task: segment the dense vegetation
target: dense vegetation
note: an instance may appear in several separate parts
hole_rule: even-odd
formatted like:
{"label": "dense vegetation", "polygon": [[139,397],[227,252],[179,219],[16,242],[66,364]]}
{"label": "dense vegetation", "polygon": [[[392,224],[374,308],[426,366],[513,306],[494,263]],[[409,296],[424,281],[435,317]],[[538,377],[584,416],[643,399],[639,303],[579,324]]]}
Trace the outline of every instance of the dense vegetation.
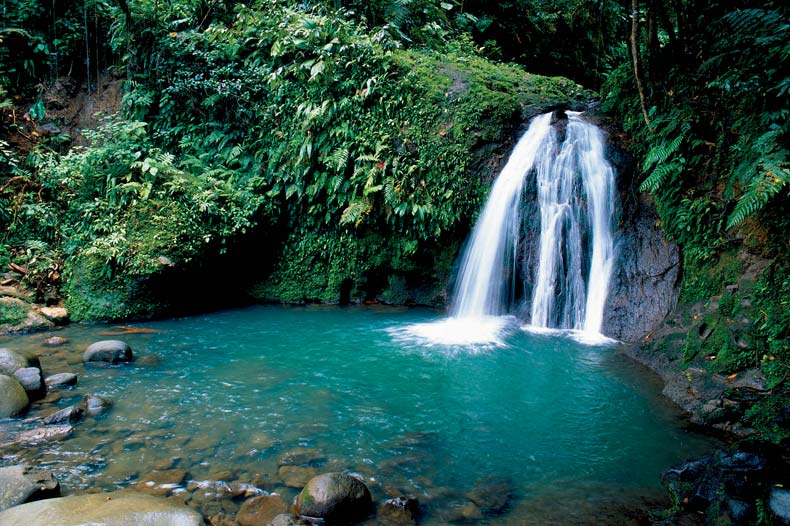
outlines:
{"label": "dense vegetation", "polygon": [[[778,395],[753,411],[754,423],[778,434],[770,419],[786,400],[790,355],[790,284],[788,190],[790,175],[790,12],[783,2],[701,2],[697,0],[611,2],[516,0],[508,2],[409,0],[283,2],[268,0],[229,3],[206,0],[83,0],[62,5],[23,0],[4,0],[0,28],[0,217],[4,225],[0,263],[26,267],[25,280],[43,302],[65,296],[74,319],[142,316],[160,313],[166,298],[150,291],[191,270],[190,279],[240,264],[263,280],[244,284],[257,297],[290,301],[382,298],[393,301],[437,302],[454,255],[486,188],[484,164],[532,111],[586,97],[572,82],[523,73],[561,74],[602,93],[604,110],[621,122],[644,175],[640,188],[653,194],[665,232],[683,247],[685,303],[717,304],[714,336],[689,341],[684,351],[687,362],[718,355],[703,366],[727,374],[759,364],[768,375],[768,388]],[[107,73],[126,79],[122,111],[97,130],[83,132],[88,145],[69,148],[69,137],[47,131],[46,92],[64,75],[77,79],[90,94]],[[733,340],[727,320],[747,316],[751,326],[748,346]],[[249,262],[249,245],[265,246],[266,256]]]}

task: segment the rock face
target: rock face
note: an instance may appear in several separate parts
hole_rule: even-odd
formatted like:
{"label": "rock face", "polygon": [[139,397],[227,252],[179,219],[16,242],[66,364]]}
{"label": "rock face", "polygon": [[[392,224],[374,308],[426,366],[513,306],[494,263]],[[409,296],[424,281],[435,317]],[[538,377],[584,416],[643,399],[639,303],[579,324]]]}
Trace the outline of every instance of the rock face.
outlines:
{"label": "rock face", "polygon": [[23,503],[60,496],[60,485],[51,472],[32,469],[25,465],[19,465],[0,468],[0,512]]}
{"label": "rock face", "polygon": [[612,276],[611,287],[604,312],[602,332],[606,335],[624,341],[638,341],[655,328],[676,305],[680,286],[680,252],[676,244],[667,241],[660,229],[656,226],[657,218],[653,209],[647,203],[641,202],[625,213],[617,245],[617,262]]}
{"label": "rock face", "polygon": [[83,362],[94,362],[121,363],[133,361],[133,355],[131,347],[125,342],[118,340],[103,340],[92,344],[87,348],[83,356]]}
{"label": "rock face", "polygon": [[15,379],[0,373],[0,418],[5,418],[17,416],[23,412],[28,407],[29,403],[28,395],[22,385]]}
{"label": "rock face", "polygon": [[368,516],[372,510],[372,500],[369,490],[362,482],[347,474],[341,473],[326,473],[315,477],[311,479],[295,500],[293,510],[300,515],[310,517],[322,518],[328,523],[345,523],[360,520]]}
{"label": "rock face", "polygon": [[0,525],[48,526],[83,526],[87,524],[100,524],[116,526],[205,526],[199,513],[187,507],[162,498],[129,491],[102,493],[57,498],[25,504],[0,512]]}

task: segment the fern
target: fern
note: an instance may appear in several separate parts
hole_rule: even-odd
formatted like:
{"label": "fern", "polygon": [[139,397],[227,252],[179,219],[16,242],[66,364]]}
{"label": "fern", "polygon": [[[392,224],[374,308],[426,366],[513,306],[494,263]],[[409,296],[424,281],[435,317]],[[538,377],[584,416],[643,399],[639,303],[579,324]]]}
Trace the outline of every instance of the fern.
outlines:
{"label": "fern", "polygon": [[648,177],[644,180],[640,186],[640,191],[655,192],[662,188],[667,180],[677,177],[681,174],[685,163],[680,160],[666,164],[662,164],[655,168]]}
{"label": "fern", "polygon": [[728,219],[727,228],[731,228],[740,224],[748,218],[754,216],[768,204],[770,200],[780,193],[782,189],[786,187],[790,181],[790,166],[784,166],[776,164],[767,166],[763,165],[761,172],[753,181],[746,191],[740,198]]}

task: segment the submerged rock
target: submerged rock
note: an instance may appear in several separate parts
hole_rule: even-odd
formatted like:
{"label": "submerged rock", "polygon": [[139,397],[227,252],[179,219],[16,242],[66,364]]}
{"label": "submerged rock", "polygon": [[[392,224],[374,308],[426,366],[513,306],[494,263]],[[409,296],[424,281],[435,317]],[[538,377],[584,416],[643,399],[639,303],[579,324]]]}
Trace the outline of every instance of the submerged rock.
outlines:
{"label": "submerged rock", "polygon": [[288,513],[284,513],[278,515],[274,517],[270,523],[269,522],[270,526],[312,526],[311,522],[296,515]]}
{"label": "submerged rock", "polygon": [[58,481],[51,472],[34,469],[26,465],[18,465],[0,468],[0,511],[28,502],[60,496],[60,487]]}
{"label": "submerged rock", "polygon": [[258,496],[245,500],[237,514],[236,519],[240,526],[265,526],[272,522],[275,517],[286,512],[288,507],[281,497],[274,495],[265,495],[263,496]]}
{"label": "submerged rock", "polygon": [[63,337],[55,336],[48,338],[45,343],[46,346],[60,346],[64,345],[69,342],[69,340]]}
{"label": "submerged rock", "polygon": [[379,512],[379,516],[388,522],[407,523],[412,523],[417,521],[419,514],[419,502],[417,498],[412,496],[401,496],[395,498],[389,499],[382,505]]}
{"label": "submerged rock", "polygon": [[48,389],[60,389],[76,385],[78,381],[78,375],[74,373],[60,373],[50,376],[45,379],[45,383]]}
{"label": "submerged rock", "polygon": [[132,349],[127,343],[120,340],[103,340],[92,344],[87,348],[83,356],[83,362],[93,362],[120,363],[131,362],[133,359]]}
{"label": "submerged rock", "polygon": [[363,519],[369,515],[373,508],[371,495],[366,485],[357,479],[345,473],[327,473],[313,477],[299,494],[294,502],[293,511],[302,516],[321,518],[330,523],[352,522]]}
{"label": "submerged rock", "polygon": [[24,388],[16,379],[0,373],[0,418],[14,417],[19,415],[29,406],[29,398]]}
{"label": "submerged rock", "polygon": [[64,440],[72,435],[74,428],[68,425],[62,425],[60,426],[53,426],[37,428],[20,432],[15,439],[16,443],[31,444]]}
{"label": "submerged rock", "polygon": [[112,405],[112,400],[106,397],[94,394],[88,394],[83,396],[81,403],[81,407],[83,407],[86,413],[91,416],[96,416],[108,410]]}
{"label": "submerged rock", "polygon": [[44,424],[49,425],[68,423],[75,423],[81,421],[84,415],[84,409],[75,405],[74,406],[70,406],[60,410],[45,417],[42,420]]}
{"label": "submerged rock", "polygon": [[99,524],[117,526],[205,526],[201,515],[194,510],[166,499],[131,491],[118,491],[57,498],[25,504],[0,512],[0,524],[5,525],[44,526],[83,526],[87,524]]}

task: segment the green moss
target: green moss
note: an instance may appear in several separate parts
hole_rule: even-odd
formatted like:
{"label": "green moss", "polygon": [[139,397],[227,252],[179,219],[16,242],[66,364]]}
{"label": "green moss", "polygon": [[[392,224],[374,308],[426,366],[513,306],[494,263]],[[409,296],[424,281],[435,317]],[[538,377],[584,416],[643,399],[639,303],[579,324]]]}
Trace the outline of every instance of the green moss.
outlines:
{"label": "green moss", "polygon": [[17,325],[24,321],[27,317],[28,311],[23,306],[16,303],[12,303],[0,302],[0,327]]}
{"label": "green moss", "polygon": [[720,255],[713,261],[684,258],[684,276],[680,302],[685,303],[693,303],[699,301],[707,301],[712,297],[723,293],[725,285],[737,283],[743,272],[743,263],[734,252],[728,252]]}

